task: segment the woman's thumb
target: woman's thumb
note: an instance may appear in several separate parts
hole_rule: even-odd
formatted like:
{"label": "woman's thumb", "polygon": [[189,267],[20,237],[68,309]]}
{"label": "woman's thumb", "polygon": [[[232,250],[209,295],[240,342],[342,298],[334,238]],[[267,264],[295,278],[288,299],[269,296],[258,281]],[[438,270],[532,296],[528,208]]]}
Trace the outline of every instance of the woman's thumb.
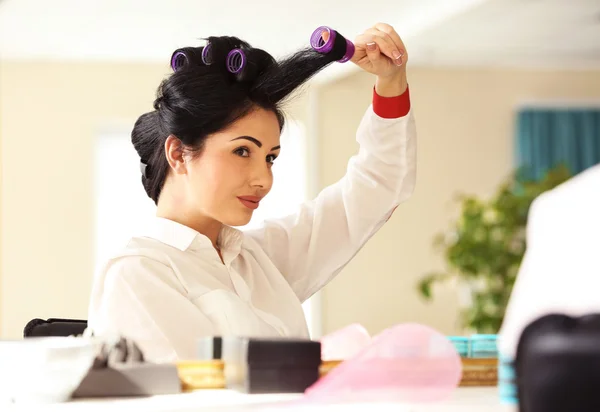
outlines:
{"label": "woman's thumb", "polygon": [[379,48],[375,42],[371,42],[366,44],[366,52],[369,59],[373,64],[377,64],[378,62],[381,58],[381,53]]}

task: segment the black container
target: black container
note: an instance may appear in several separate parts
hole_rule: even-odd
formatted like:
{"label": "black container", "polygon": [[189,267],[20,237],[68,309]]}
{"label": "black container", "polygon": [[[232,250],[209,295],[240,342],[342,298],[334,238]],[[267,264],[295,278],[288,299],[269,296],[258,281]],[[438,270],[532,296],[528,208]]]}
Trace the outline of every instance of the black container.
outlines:
{"label": "black container", "polygon": [[280,338],[276,339],[227,337],[222,340],[222,356],[225,363],[225,381],[228,388],[247,393],[301,393],[318,380],[321,361],[321,346],[320,342],[308,340]]}
{"label": "black container", "polygon": [[520,412],[600,412],[600,314],[593,313],[579,317],[573,317],[562,314],[549,314],[534,321],[525,328],[519,340],[515,361],[517,387]]}

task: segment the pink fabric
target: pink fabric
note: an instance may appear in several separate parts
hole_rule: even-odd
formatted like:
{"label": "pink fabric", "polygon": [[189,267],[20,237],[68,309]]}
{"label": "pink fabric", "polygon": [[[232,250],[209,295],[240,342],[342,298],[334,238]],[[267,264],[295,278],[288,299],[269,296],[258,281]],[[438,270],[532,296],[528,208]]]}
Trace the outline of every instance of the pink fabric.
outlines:
{"label": "pink fabric", "polygon": [[[441,401],[449,397],[458,386],[462,373],[462,365],[459,355],[447,337],[426,326],[418,324],[401,324],[390,328],[373,338],[370,344],[362,349],[354,356],[342,363],[305,391],[305,401],[328,402],[362,401],[369,402],[401,402],[412,403]],[[350,327],[343,332],[349,336],[359,332],[358,328]],[[336,339],[328,338],[328,346],[334,342],[341,342]],[[334,348],[325,348],[328,354],[334,353]],[[342,353],[350,347],[341,347],[338,353]]]}
{"label": "pink fabric", "polygon": [[321,358],[323,361],[342,360],[348,359],[356,355],[371,343],[371,337],[366,329],[362,325],[355,323],[333,332],[321,338]]}

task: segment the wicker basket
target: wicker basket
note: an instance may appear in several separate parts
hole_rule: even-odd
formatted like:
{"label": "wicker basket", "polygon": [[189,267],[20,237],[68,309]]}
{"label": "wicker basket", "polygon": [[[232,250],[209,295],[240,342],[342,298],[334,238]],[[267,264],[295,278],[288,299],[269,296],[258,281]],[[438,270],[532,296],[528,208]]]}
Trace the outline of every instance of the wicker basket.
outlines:
{"label": "wicker basket", "polygon": [[459,385],[464,387],[469,386],[496,386],[498,381],[498,358],[461,358],[463,368],[461,381]]}

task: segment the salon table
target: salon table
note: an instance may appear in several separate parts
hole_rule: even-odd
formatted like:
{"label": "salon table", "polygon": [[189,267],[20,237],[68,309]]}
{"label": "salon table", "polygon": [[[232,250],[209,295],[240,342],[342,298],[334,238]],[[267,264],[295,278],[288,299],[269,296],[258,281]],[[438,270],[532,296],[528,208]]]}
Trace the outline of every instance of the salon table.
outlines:
{"label": "salon table", "polygon": [[298,394],[282,394],[250,395],[228,390],[204,390],[180,394],[133,398],[111,398],[79,399],[64,403],[34,405],[30,404],[15,405],[2,407],[2,412],[17,411],[72,412],[116,412],[133,411],[156,412],[233,411],[289,410],[294,411],[363,411],[376,412],[380,411],[413,412],[517,412],[516,406],[501,404],[496,387],[476,387],[474,388],[458,388],[450,399],[438,403],[411,405],[407,404],[371,403],[326,405],[302,402],[302,396]]}

